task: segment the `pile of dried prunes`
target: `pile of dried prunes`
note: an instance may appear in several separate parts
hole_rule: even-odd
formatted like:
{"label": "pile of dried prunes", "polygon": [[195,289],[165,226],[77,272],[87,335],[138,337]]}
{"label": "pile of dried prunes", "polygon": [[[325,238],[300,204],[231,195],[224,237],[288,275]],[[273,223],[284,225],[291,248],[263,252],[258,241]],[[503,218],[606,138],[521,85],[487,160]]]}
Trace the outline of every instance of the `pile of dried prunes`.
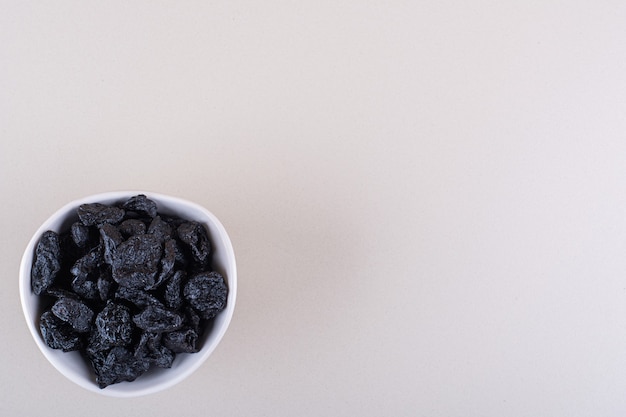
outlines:
{"label": "pile of dried prunes", "polygon": [[78,220],[68,230],[58,233],[51,231],[44,232],[36,246],[31,276],[32,291],[43,298],[47,306],[40,318],[39,326],[42,338],[49,347],[67,352],[79,350],[93,366],[96,382],[100,388],[124,381],[133,381],[152,366],[170,368],[177,354],[199,351],[198,340],[207,324],[226,307],[228,288],[225,280],[211,265],[211,244],[205,227],[197,222],[159,213],[155,202],[140,194],[118,204],[108,205],[93,203],[80,205],[77,211]]}

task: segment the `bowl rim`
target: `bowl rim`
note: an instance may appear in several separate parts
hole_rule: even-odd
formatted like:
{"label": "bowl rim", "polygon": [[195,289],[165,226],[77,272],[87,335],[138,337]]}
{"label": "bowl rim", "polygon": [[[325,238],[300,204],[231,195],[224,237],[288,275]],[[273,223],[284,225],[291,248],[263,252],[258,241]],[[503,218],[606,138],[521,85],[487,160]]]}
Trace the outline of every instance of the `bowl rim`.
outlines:
{"label": "bowl rim", "polygon": [[[39,226],[30,239],[23,253],[18,274],[20,299],[23,314],[30,332],[37,346],[49,363],[68,379],[85,389],[105,396],[125,398],[142,396],[162,391],[177,384],[191,375],[208,359],[222,339],[231,322],[235,307],[237,290],[237,268],[235,255],[231,240],[223,225],[215,215],[204,207],[194,202],[178,197],[145,190],[125,190],[99,193],[76,199],[67,203],[53,213]],[[171,378],[163,379],[152,385],[139,389],[132,389],[132,383],[115,384],[101,390],[92,380],[88,384],[85,379],[73,373],[66,372],[58,358],[52,355],[53,349],[47,346],[42,339],[36,324],[38,318],[30,313],[28,298],[32,297],[31,280],[30,276],[35,247],[41,236],[53,224],[63,217],[70,215],[81,204],[98,202],[110,200],[123,200],[139,194],[144,194],[147,198],[155,200],[157,204],[167,208],[179,206],[190,208],[202,214],[207,219],[202,223],[210,223],[218,233],[226,256],[229,261],[228,265],[227,280],[229,291],[226,308],[220,313],[221,319],[219,327],[212,327],[211,333],[202,349],[193,355],[193,363],[183,371],[176,374],[172,373]]]}

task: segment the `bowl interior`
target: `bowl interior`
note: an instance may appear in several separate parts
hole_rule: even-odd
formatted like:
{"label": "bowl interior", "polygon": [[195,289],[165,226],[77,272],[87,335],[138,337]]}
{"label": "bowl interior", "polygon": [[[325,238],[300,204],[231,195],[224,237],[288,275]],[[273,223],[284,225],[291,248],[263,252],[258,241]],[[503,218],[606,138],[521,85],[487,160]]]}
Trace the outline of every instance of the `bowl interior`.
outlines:
{"label": "bowl interior", "polygon": [[[41,225],[28,244],[22,259],[19,277],[20,297],[27,324],[36,343],[44,355],[56,369],[72,381],[86,389],[100,394],[117,397],[130,397],[150,394],[170,387],[184,379],[197,369],[214,350],[226,331],[233,314],[236,296],[236,266],[233,248],[225,229],[216,217],[206,209],[194,203],[174,197],[142,191],[129,191],[99,194],[71,202],[59,210]],[[95,382],[95,377],[87,360],[78,352],[65,352],[49,348],[43,341],[39,331],[39,318],[46,304],[44,298],[35,295],[31,289],[31,270],[34,254],[34,249],[41,235],[47,230],[60,232],[68,229],[73,222],[77,220],[76,210],[80,204],[98,202],[105,204],[119,203],[137,194],[143,194],[157,203],[159,212],[197,221],[206,226],[211,241],[213,254],[212,263],[214,269],[225,277],[229,290],[226,308],[209,324],[202,337],[198,340],[200,352],[192,354],[177,354],[172,367],[168,369],[152,368],[133,382],[122,382],[100,389]]]}

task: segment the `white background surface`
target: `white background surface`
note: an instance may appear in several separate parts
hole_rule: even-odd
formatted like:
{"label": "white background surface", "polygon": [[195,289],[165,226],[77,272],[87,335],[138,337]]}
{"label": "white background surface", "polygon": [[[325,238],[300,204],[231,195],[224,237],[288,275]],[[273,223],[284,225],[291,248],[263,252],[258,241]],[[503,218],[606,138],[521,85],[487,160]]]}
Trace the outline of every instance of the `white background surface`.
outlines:
{"label": "white background surface", "polygon": [[[230,1],[40,2],[4,1],[0,6],[0,253],[2,269],[0,415],[49,416],[174,415],[195,416],[621,416],[626,410],[626,4],[621,1],[418,1]],[[239,263],[238,305],[229,332],[208,362],[188,380],[158,395],[128,400],[105,398],[82,390],[54,371],[37,349],[25,325],[19,304],[17,274],[23,249],[40,223],[67,201],[93,193],[124,189],[144,189],[192,199],[215,213],[230,232]]]}

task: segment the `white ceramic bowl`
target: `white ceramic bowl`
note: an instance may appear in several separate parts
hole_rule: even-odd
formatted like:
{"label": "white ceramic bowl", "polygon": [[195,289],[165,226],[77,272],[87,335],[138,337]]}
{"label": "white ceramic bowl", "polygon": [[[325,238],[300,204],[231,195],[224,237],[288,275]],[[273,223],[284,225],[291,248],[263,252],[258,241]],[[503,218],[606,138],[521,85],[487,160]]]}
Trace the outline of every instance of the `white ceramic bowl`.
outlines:
{"label": "white ceramic bowl", "polygon": [[[154,393],[173,386],[193,373],[212,353],[224,335],[230,322],[234,311],[237,288],[236,264],[232,244],[223,226],[215,216],[204,208],[196,204],[179,198],[143,191],[125,191],[99,194],[86,197],[69,203],[60,209],[41,225],[35,233],[27,246],[22,259],[19,274],[19,287],[21,302],[28,327],[38,347],[51,364],[63,375],[80,386],[96,393],[114,397],[134,397]],[[31,269],[33,262],[34,249],[42,234],[47,230],[59,232],[68,229],[73,222],[77,220],[76,210],[81,204],[99,202],[105,204],[121,202],[137,194],[143,194],[157,203],[159,212],[197,221],[205,225],[209,233],[213,252],[213,268],[222,274],[226,280],[229,290],[226,308],[214,320],[213,324],[198,341],[200,349],[196,354],[178,354],[171,368],[167,369],[152,368],[133,382],[121,382],[101,389],[97,386],[93,372],[88,362],[77,352],[66,352],[49,348],[42,339],[39,329],[39,319],[44,307],[42,297],[36,296],[31,289]]]}

